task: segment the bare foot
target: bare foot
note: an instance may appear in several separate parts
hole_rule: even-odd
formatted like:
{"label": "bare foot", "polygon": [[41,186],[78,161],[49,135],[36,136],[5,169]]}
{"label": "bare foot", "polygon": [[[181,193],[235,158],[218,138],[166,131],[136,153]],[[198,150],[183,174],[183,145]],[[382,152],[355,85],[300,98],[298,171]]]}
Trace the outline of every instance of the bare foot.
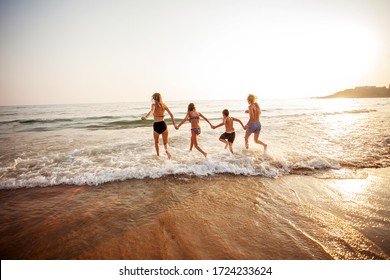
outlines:
{"label": "bare foot", "polygon": [[168,150],[166,150],[166,154],[167,154],[169,161],[171,159],[171,155]]}

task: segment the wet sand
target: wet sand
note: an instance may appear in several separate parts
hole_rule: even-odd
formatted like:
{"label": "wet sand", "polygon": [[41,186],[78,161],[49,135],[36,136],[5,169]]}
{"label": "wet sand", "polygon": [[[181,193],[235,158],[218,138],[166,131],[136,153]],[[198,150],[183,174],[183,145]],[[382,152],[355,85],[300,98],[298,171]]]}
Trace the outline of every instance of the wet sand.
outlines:
{"label": "wet sand", "polygon": [[98,186],[71,186],[67,185],[6,190],[0,190],[0,259],[139,259],[243,259],[298,259],[390,259],[390,168],[386,168],[300,174],[290,175],[274,179],[250,176],[219,175],[206,177],[170,176],[158,179],[129,180],[109,183]]}

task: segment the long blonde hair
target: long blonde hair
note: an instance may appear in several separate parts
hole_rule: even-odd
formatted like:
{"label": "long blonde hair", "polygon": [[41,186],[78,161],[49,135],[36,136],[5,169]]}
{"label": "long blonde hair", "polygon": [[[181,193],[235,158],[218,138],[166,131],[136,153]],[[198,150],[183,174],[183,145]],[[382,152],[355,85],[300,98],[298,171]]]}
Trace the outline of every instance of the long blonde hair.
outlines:
{"label": "long blonde hair", "polygon": [[156,106],[160,107],[162,108],[164,104],[162,100],[162,97],[160,93],[154,93],[152,96],[152,100]]}
{"label": "long blonde hair", "polygon": [[249,94],[247,98],[247,100],[251,102],[251,104],[254,104],[257,108],[261,108],[260,107],[257,102],[257,96],[256,96],[253,94]]}

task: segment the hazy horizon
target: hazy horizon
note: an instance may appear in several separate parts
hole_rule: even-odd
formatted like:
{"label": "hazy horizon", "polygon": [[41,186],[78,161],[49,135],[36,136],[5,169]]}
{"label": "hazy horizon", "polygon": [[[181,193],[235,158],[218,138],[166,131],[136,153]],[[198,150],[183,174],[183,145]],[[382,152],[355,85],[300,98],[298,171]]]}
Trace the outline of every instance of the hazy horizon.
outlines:
{"label": "hazy horizon", "polygon": [[[56,106],[79,105],[97,105],[101,104],[102,105],[107,104],[105,105],[112,104],[136,104],[138,103],[143,104],[148,103],[152,104],[151,95],[141,100],[135,101],[136,100],[130,101],[112,101],[90,102],[80,102],[72,103],[74,102],[64,103],[44,103],[38,104],[40,103],[32,104],[12,104],[6,105],[0,104],[0,107],[16,107],[43,106],[41,107],[50,106]],[[163,99],[163,102],[170,106],[170,103],[192,102],[196,103],[201,102],[213,101],[211,102],[220,101],[241,101],[245,103],[247,102],[247,95],[242,95],[242,98],[238,98],[230,99],[232,98],[222,99],[221,98],[215,99],[211,98],[207,99],[196,99],[198,98],[191,99],[187,99],[175,100],[173,99],[169,100]],[[318,96],[296,97],[286,97],[288,98],[278,97],[273,98],[271,97],[263,98],[257,95],[259,101],[270,101],[285,100],[289,100],[310,99],[315,98]]]}
{"label": "hazy horizon", "polygon": [[261,0],[225,1],[177,1],[173,0],[163,1],[150,0],[140,1],[75,1],[46,0],[14,1],[0,1],[0,84],[0,106],[17,105],[74,104],[131,102],[146,102],[154,92],[161,92],[165,101],[182,100],[236,100],[245,99],[248,93],[254,93],[262,99],[297,98],[326,96],[345,89],[363,86],[387,87],[390,82],[390,39],[388,35],[390,1],[372,0],[311,1],[303,0],[289,1],[279,0],[270,2]]}

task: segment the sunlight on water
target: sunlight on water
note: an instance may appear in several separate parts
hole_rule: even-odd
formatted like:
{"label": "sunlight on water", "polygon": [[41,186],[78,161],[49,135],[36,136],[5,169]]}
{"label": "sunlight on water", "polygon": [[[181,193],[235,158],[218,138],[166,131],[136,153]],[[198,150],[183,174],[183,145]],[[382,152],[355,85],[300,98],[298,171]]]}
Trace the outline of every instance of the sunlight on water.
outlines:
{"label": "sunlight on water", "polygon": [[350,114],[344,114],[343,116],[335,115],[330,115],[322,118],[324,123],[324,128],[326,129],[325,133],[329,134],[332,139],[336,139],[342,136],[349,137],[347,136],[352,136],[360,132],[356,130],[356,127],[360,127],[367,121],[364,119],[364,115]]}
{"label": "sunlight on water", "polygon": [[351,200],[358,195],[362,194],[366,191],[370,184],[368,180],[360,179],[346,179],[344,180],[340,180],[336,181],[336,186],[341,192],[347,200]]}
{"label": "sunlight on water", "polygon": [[335,99],[333,100],[329,100],[332,102],[328,103],[324,103],[323,105],[327,107],[323,107],[323,112],[340,112],[347,111],[353,109],[356,104],[356,103],[354,100],[350,99]]}

